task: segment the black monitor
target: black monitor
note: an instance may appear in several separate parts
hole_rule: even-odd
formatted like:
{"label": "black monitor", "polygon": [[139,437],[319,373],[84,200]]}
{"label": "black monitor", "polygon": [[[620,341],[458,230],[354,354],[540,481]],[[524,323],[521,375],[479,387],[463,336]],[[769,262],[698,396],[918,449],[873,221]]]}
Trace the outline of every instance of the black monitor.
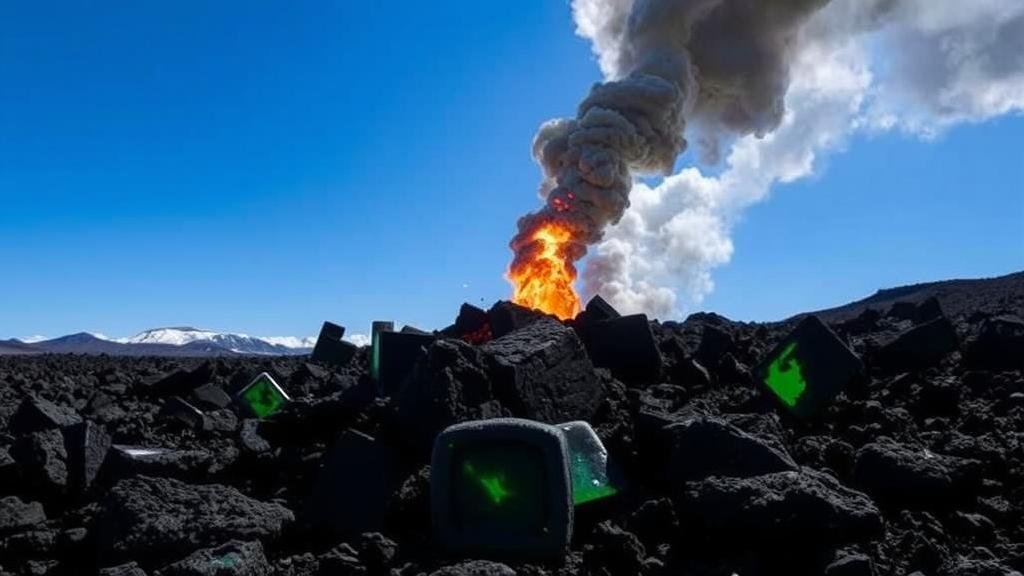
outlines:
{"label": "black monitor", "polygon": [[495,419],[454,425],[442,432],[435,441],[431,472],[432,515],[435,532],[441,544],[451,551],[471,555],[495,557],[549,557],[563,554],[571,536],[573,508],[566,441],[557,428],[532,421],[516,419]]}

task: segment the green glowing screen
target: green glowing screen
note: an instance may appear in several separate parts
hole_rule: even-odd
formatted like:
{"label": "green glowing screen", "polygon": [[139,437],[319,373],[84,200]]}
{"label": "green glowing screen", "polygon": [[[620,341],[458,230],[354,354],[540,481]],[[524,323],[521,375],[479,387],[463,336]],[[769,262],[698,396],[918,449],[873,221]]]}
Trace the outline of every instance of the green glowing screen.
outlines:
{"label": "green glowing screen", "polygon": [[512,533],[528,533],[543,529],[547,520],[545,511],[547,503],[546,472],[542,455],[537,448],[525,443],[489,443],[485,445],[464,447],[457,450],[454,460],[454,507],[464,529],[500,530]]}
{"label": "green glowing screen", "polygon": [[268,375],[262,374],[241,392],[240,396],[252,413],[259,418],[264,418],[276,412],[282,408],[288,399],[284,393]]}
{"label": "green glowing screen", "polygon": [[767,368],[767,372],[765,376],[765,382],[784,404],[790,407],[795,407],[808,387],[803,372],[804,367],[796,355],[797,342],[792,342],[786,346],[778,356],[771,361]]}

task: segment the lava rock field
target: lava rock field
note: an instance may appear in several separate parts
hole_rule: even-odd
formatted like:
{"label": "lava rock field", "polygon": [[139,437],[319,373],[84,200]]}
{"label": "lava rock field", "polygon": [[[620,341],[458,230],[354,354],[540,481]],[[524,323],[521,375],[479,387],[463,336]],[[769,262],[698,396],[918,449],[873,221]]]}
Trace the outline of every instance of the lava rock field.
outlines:
{"label": "lava rock field", "polygon": [[[1009,575],[1024,568],[1024,272],[991,280],[943,282],[886,290],[858,303],[816,313],[864,361],[867,376],[849,387],[815,418],[796,419],[782,408],[750,372],[802,318],[775,323],[742,323],[702,312],[679,322],[650,322],[651,345],[632,339],[617,346],[585,327],[586,316],[568,324],[501,302],[487,313],[465,306],[456,323],[427,348],[390,397],[380,397],[370,373],[370,349],[362,348],[343,367],[314,363],[307,357],[201,359],[56,355],[0,356],[0,574],[379,576],[770,575]],[[546,563],[452,557],[432,543],[429,492],[431,442],[440,429],[457,422],[508,415],[554,423],[584,419],[592,424],[628,483],[624,492],[576,508],[572,543],[564,558]],[[231,396],[262,371],[270,373],[294,401],[264,421],[248,418],[231,404]]]}

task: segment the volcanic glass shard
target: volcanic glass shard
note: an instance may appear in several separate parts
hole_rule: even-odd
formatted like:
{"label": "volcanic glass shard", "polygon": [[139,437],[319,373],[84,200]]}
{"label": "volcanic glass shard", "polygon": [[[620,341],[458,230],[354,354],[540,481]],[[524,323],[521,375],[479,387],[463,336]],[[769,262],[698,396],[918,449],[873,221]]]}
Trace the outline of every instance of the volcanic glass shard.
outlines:
{"label": "volcanic glass shard", "polygon": [[438,539],[448,550],[474,556],[498,558],[551,557],[562,554],[569,542],[573,516],[567,445],[561,430],[552,426],[528,420],[505,418],[462,423],[449,427],[436,437],[431,464],[431,503],[433,526]]}
{"label": "volcanic glass shard", "polygon": [[763,383],[776,399],[788,410],[799,417],[810,417],[818,413],[841,391],[863,373],[863,365],[858,356],[823,323],[815,316],[807,316],[754,370],[755,378]]}
{"label": "volcanic glass shard", "polygon": [[394,330],[394,323],[390,321],[374,321],[371,326],[371,352],[370,375],[375,380],[379,378],[380,366],[380,332],[390,332]]}
{"label": "volcanic glass shard", "polygon": [[258,418],[264,418],[275,413],[283,407],[291,399],[269,374],[264,372],[259,375],[248,385],[239,392],[238,397],[243,406]]}
{"label": "volcanic glass shard", "polygon": [[324,322],[319,336],[311,355],[311,361],[338,366],[344,366],[350,361],[357,351],[358,347],[353,344],[342,339],[346,328],[330,322]]}
{"label": "volcanic glass shard", "polygon": [[578,505],[607,498],[620,492],[620,483],[616,474],[610,474],[608,453],[597,435],[587,422],[576,421],[557,425],[566,438],[572,484],[573,503]]}

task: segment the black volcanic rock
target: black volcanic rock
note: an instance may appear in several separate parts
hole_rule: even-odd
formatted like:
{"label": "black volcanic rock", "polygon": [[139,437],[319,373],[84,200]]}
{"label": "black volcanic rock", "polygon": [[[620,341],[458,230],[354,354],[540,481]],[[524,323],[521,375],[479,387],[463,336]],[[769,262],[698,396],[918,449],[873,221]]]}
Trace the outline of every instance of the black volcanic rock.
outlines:
{"label": "black volcanic rock", "polygon": [[667,426],[663,431],[669,438],[670,447],[668,476],[673,486],[682,486],[685,481],[702,480],[711,476],[726,477],[748,477],[799,469],[789,455],[719,419],[706,416],[695,416]]}
{"label": "black volcanic rock", "polygon": [[915,306],[912,320],[916,323],[914,324],[922,324],[941,317],[944,315],[940,302],[935,296],[931,296]]}
{"label": "black volcanic rock", "polygon": [[594,364],[599,367],[608,368],[616,378],[628,383],[652,383],[657,381],[662,374],[663,360],[654,338],[646,314],[628,315],[589,323],[584,330],[584,340],[588,354]]}
{"label": "black volcanic rock", "polygon": [[506,301],[498,301],[487,312],[493,338],[499,338],[524,327],[542,318],[551,318],[544,314]]}
{"label": "black volcanic rock", "polygon": [[435,342],[427,351],[427,355],[417,363],[410,378],[405,381],[398,394],[398,406],[399,418],[405,439],[411,444],[417,446],[424,454],[428,453],[434,436],[445,427],[455,423],[468,420],[506,416],[512,415],[497,399],[482,354],[478,348],[460,340],[444,339]]}
{"label": "black volcanic rock", "polygon": [[856,484],[882,503],[903,508],[945,509],[954,505],[958,490],[968,478],[972,464],[961,459],[937,454],[925,449],[919,449],[891,441],[882,441],[866,445],[858,451],[854,473]]}
{"label": "black volcanic rock", "polygon": [[111,438],[108,432],[100,425],[88,421],[64,430],[65,447],[68,457],[67,465],[69,473],[70,487],[79,493],[89,491],[105,460],[111,444]]}
{"label": "black volcanic rock", "polygon": [[72,409],[56,405],[51,402],[37,398],[27,397],[22,402],[8,424],[9,432],[16,435],[58,428],[63,428],[77,424],[81,422],[81,417]]}
{"label": "black volcanic rock", "polygon": [[97,527],[100,553],[108,560],[133,559],[152,566],[189,552],[198,547],[215,545],[231,539],[247,541],[254,539],[272,541],[281,535],[283,527],[294,520],[292,512],[281,505],[262,502],[243,495],[234,488],[220,485],[191,485],[173,479],[139,476],[118,482],[103,501]]}
{"label": "black volcanic rock", "polygon": [[24,502],[16,496],[8,496],[0,499],[0,534],[8,533],[40,524],[47,520],[42,505],[38,502]]}
{"label": "black volcanic rock", "polygon": [[551,423],[590,419],[604,396],[593,366],[575,332],[551,318],[542,318],[517,331],[491,341],[479,348],[487,365],[494,394],[515,416]]}
{"label": "black volcanic rock", "polygon": [[221,408],[225,408],[231,405],[232,401],[231,397],[221,388],[213,384],[205,384],[194,389],[191,393],[191,397],[198,408],[205,410],[215,410]]}
{"label": "black volcanic rock", "polygon": [[179,369],[167,374],[162,374],[143,383],[143,390],[148,393],[160,396],[168,395],[187,396],[195,389],[209,382],[213,374],[213,365],[208,362],[204,362],[195,368],[190,370]]}
{"label": "black volcanic rock", "polygon": [[395,451],[372,437],[357,431],[349,430],[342,433],[324,459],[324,463],[313,486],[312,494],[308,502],[306,515],[317,525],[341,537],[377,530],[383,525],[385,512],[394,491],[401,479],[398,474],[399,459]]}
{"label": "black volcanic rock", "polygon": [[11,453],[19,464],[27,482],[32,486],[32,490],[50,496],[60,495],[66,491],[68,482],[67,455],[63,436],[59,430],[44,430],[19,437]]}
{"label": "black volcanic rock", "polygon": [[805,546],[866,540],[879,534],[882,528],[881,513],[868,496],[843,486],[830,475],[807,469],[781,472],[747,478],[713,477],[687,485],[684,506],[687,514],[700,524],[692,526],[746,545],[772,547],[785,543],[800,542]]}
{"label": "black volcanic rock", "polygon": [[892,370],[902,370],[928,368],[959,347],[959,339],[955,328],[949,318],[941,317],[913,327],[902,333],[876,351],[875,360],[878,364]]}
{"label": "black volcanic rock", "polygon": [[[524,576],[782,574],[1010,574],[1021,569],[1024,468],[1019,430],[1024,429],[1024,375],[1019,367],[1019,319],[1024,313],[1023,273],[990,280],[940,282],[881,291],[868,299],[815,314],[869,364],[864,380],[831,399],[813,419],[797,420],[774,404],[750,372],[805,316],[777,323],[744,323],[701,312],[682,322],[648,323],[665,367],[659,380],[625,385],[578,350],[586,317],[564,322],[502,302],[491,312],[506,314],[506,342],[484,347],[486,340],[439,338],[417,362],[396,397],[380,398],[368,373],[370,354],[363,348],[345,366],[311,365],[306,357],[205,359],[54,354],[0,356],[0,501],[13,494],[29,519],[0,530],[0,575],[42,574],[152,573],[192,558],[196,570],[232,571],[212,551],[229,543],[259,543],[273,573],[285,576],[475,574],[520,574]],[[562,563],[536,565],[505,557],[502,564],[445,555],[432,543],[427,454],[435,433],[447,423],[532,412],[561,416],[583,407],[625,483],[618,496],[577,507],[574,539]],[[368,504],[386,499],[383,522],[375,532],[338,535],[308,521],[308,506],[322,470],[337,461],[334,482]],[[231,408],[199,401],[193,389],[235,391],[261,372],[269,372],[294,395],[290,406],[267,419],[238,421]],[[886,364],[877,360],[878,343],[937,320],[935,302],[965,343],[934,361]],[[208,412],[209,429],[188,427],[160,414],[163,404],[175,394]],[[10,425],[25,398],[44,400],[71,419],[43,417],[15,432]],[[372,438],[373,451],[390,453],[384,465],[356,450],[334,452],[336,440],[345,430]],[[104,427],[113,442],[100,466],[103,439],[96,433],[97,451],[73,437],[82,420]],[[708,426],[687,429],[689,448],[677,452],[671,481],[672,436],[694,417]],[[166,382],[170,394],[146,389],[176,372],[182,384]],[[908,302],[905,320],[884,314],[897,301]],[[90,489],[80,493],[77,479],[94,471]],[[346,488],[359,479],[378,478],[371,488]],[[781,473],[748,466],[764,458]],[[67,488],[50,482],[65,467]],[[304,510],[295,523],[286,510]]]}
{"label": "black volcanic rock", "polygon": [[101,569],[98,574],[101,576],[147,576],[147,573],[135,562],[129,562],[117,566],[113,566]]}
{"label": "black volcanic rock", "polygon": [[970,343],[966,351],[966,360],[970,366],[983,369],[1002,370],[1024,369],[1024,321],[1020,317],[1009,315],[1002,315],[985,320],[976,339]]}
{"label": "black volcanic rock", "polygon": [[517,576],[517,572],[507,565],[495,562],[480,560],[471,560],[464,562],[446,566],[431,573],[429,576]]}
{"label": "black volcanic rock", "polygon": [[185,558],[166,566],[155,572],[155,576],[219,576],[223,575],[242,576],[268,576],[273,573],[265,557],[262,544],[258,541],[245,542],[233,540],[219,546],[198,550]]}

